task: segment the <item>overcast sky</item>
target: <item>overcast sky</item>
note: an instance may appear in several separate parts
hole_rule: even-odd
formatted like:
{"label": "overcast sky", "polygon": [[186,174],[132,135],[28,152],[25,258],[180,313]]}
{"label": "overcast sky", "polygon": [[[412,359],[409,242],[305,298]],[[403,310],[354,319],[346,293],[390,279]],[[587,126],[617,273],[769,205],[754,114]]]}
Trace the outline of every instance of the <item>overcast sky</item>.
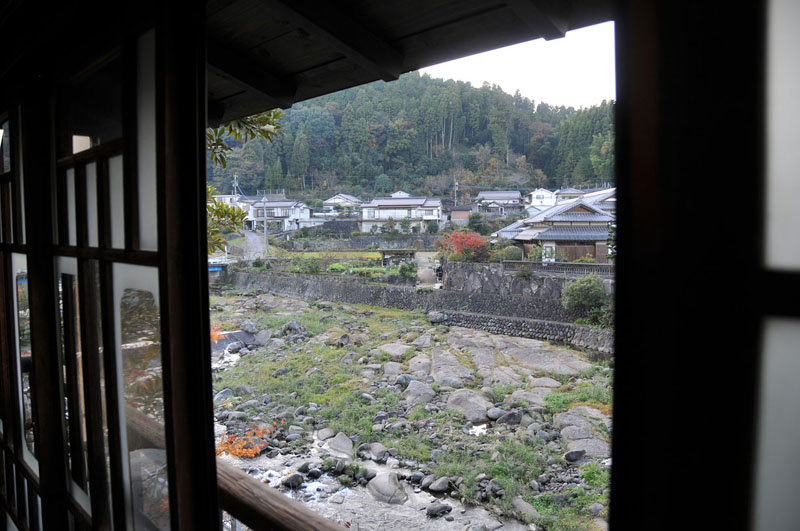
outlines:
{"label": "overcast sky", "polygon": [[548,41],[540,39],[467,57],[419,70],[434,77],[469,81],[475,87],[480,87],[484,81],[501,86],[508,93],[513,94],[517,90],[537,103],[544,102],[554,105],[585,107],[598,104],[603,100],[615,99],[614,22],[609,22],[568,32],[564,38]]}

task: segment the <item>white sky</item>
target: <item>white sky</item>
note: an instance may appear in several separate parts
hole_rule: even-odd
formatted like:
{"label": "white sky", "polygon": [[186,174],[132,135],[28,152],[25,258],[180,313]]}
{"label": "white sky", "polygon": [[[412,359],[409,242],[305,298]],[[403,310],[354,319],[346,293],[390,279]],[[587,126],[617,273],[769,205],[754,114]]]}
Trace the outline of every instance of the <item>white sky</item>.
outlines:
{"label": "white sky", "polygon": [[475,87],[480,87],[484,81],[501,86],[505,92],[512,94],[518,89],[522,95],[533,99],[535,103],[544,102],[553,105],[584,107],[599,104],[604,99],[608,100],[615,99],[614,22],[608,22],[568,32],[564,38],[548,41],[541,39],[494,50],[421,69],[420,73],[427,73],[432,77],[468,81]]}

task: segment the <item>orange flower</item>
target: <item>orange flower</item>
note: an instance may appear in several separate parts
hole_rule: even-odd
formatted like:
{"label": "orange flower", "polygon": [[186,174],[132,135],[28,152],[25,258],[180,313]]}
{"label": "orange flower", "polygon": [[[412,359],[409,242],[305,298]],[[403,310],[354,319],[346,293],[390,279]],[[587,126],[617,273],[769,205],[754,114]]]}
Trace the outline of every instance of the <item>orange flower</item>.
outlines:
{"label": "orange flower", "polygon": [[210,337],[212,342],[217,343],[221,336],[220,330],[221,332],[221,330],[219,326],[215,326],[217,327],[212,327],[210,331]]}

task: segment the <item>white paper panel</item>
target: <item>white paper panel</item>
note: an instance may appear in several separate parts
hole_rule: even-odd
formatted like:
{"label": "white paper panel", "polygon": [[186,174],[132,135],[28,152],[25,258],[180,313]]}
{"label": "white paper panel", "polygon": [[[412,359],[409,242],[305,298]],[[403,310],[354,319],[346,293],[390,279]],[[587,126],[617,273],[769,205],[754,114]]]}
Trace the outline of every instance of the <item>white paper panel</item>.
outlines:
{"label": "white paper panel", "polygon": [[800,150],[797,145],[800,140],[800,79],[800,33],[797,29],[800,24],[800,3],[795,0],[770,0],[768,8],[767,42],[767,136],[766,245],[766,265],[770,268],[784,270],[800,270],[800,240],[797,236],[797,230],[800,225],[800,210],[795,205],[800,192]]}
{"label": "white paper panel", "polygon": [[123,163],[121,155],[109,158],[109,178],[110,200],[111,236],[111,244],[113,248],[121,249],[125,248],[124,204]]}
{"label": "white paper panel", "polygon": [[800,475],[800,378],[800,319],[772,318],[765,322],[762,352],[759,406],[757,428],[757,439],[753,529],[757,531],[770,531],[782,529],[797,529],[797,524],[800,520],[800,506],[798,502],[797,479]]}
{"label": "white paper panel", "polygon": [[156,156],[156,110],[155,87],[155,33],[151,31],[139,38],[138,45],[137,104],[137,152],[140,249],[154,251],[158,249],[157,232]]}
{"label": "white paper panel", "polygon": [[75,194],[75,174],[74,169],[68,169],[66,173],[67,214],[68,232],[68,244],[74,247],[77,243],[76,232],[76,217]]}
{"label": "white paper panel", "polygon": [[97,195],[97,180],[96,163],[91,163],[86,166],[85,174],[86,190],[87,222],[88,228],[88,245],[92,247],[99,247]]}

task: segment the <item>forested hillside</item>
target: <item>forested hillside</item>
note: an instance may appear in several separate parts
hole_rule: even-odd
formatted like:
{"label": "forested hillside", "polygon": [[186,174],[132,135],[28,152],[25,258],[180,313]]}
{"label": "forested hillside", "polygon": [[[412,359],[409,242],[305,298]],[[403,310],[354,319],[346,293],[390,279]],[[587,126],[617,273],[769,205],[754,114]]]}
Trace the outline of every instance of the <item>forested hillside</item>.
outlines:
{"label": "forested hillside", "polygon": [[[392,83],[377,82],[294,105],[283,117],[281,133],[271,144],[258,139],[241,146],[233,141],[226,168],[209,164],[209,182],[228,193],[233,175],[237,173],[242,190],[252,194],[258,189],[286,189],[293,197],[324,198],[337,191],[368,198],[400,188],[414,194],[451,195],[454,178],[461,184],[517,188],[579,186],[613,182],[613,101],[580,110],[537,103],[518,94],[509,95],[496,86],[473,87],[468,83],[435,79],[413,72]],[[461,188],[466,198],[478,190]]]}

